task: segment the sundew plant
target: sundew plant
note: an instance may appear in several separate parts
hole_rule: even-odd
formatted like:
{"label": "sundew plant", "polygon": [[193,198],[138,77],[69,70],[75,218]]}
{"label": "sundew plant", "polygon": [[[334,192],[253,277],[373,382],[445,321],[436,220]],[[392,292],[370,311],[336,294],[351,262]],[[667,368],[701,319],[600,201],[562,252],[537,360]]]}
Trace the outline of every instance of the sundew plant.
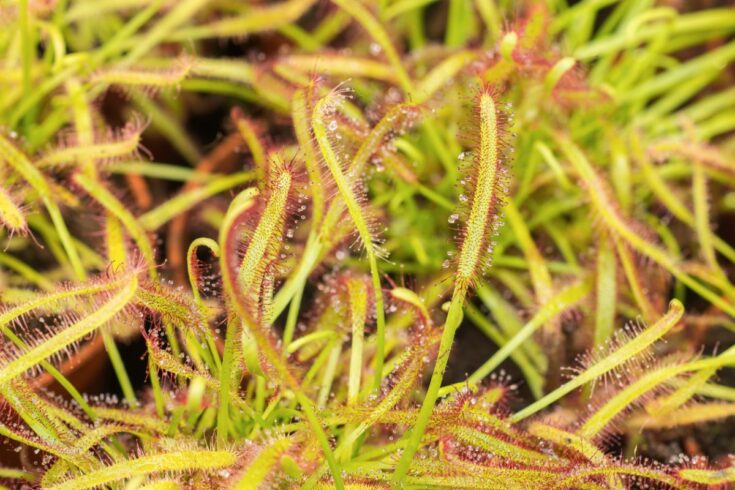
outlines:
{"label": "sundew plant", "polygon": [[0,0],[0,487],[55,489],[516,489],[729,488],[735,485],[735,283],[735,11],[729,1],[699,0],[279,0]]}

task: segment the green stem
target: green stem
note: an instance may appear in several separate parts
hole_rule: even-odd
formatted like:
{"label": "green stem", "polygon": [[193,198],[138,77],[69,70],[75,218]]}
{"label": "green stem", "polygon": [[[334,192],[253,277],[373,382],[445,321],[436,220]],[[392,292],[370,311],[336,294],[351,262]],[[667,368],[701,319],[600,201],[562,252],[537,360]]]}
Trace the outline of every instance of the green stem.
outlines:
{"label": "green stem", "polygon": [[236,323],[233,321],[228,323],[225,338],[223,355],[222,356],[222,368],[220,372],[220,386],[219,403],[217,415],[217,430],[218,442],[223,443],[227,440],[227,436],[230,431],[229,406],[230,394],[232,382],[232,373],[234,366],[234,362],[236,334]]}
{"label": "green stem", "polygon": [[102,329],[101,334],[108,356],[118,379],[124,396],[126,400],[131,407],[138,407],[138,402],[135,395],[134,390],[123,361],[112,334]]}
{"label": "green stem", "polygon": [[291,300],[286,323],[284,330],[283,338],[284,352],[286,352],[293,339],[297,322],[298,322],[299,311],[305,285],[303,281],[297,289]]}
{"label": "green stem", "polygon": [[393,475],[392,488],[400,488],[409,468],[414,456],[418,449],[432,413],[441,387],[449,356],[456,332],[462,321],[463,315],[462,311],[467,291],[466,286],[459,285],[454,291],[441,339],[437,358],[428,389],[425,396],[416,422],[411,430],[406,447]]}
{"label": "green stem", "polygon": [[[22,79],[23,97],[24,100],[32,91],[31,80],[31,69],[34,56],[33,54],[32,35],[30,24],[30,14],[28,0],[20,0],[19,5],[19,21],[21,44]],[[27,130],[30,123],[30,118],[27,117],[24,122]],[[30,117],[29,113],[25,115]]]}
{"label": "green stem", "polygon": [[364,247],[369,264],[375,302],[377,331],[376,336],[376,349],[374,367],[374,377],[373,388],[378,391],[381,385],[384,361],[385,331],[385,320],[384,303],[375,247],[369,228],[351,184],[343,170],[336,152],[331,144],[324,119],[329,105],[335,102],[330,100],[332,96],[327,96],[318,102],[313,114],[313,131],[327,166],[343,199]]}

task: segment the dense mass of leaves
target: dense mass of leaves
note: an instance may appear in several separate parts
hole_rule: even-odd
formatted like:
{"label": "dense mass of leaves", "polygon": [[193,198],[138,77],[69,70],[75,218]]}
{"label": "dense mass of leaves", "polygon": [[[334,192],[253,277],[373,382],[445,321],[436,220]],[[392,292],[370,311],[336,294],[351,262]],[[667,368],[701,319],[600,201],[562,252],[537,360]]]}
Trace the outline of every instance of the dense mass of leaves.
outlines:
{"label": "dense mass of leaves", "polygon": [[[89,0],[0,2],[0,236],[6,244],[0,254],[0,438],[4,443],[0,478],[8,487],[164,489],[189,488],[707,488],[735,483],[730,446],[702,448],[692,427],[725,427],[735,412],[735,390],[714,377],[735,363],[735,287],[731,281],[735,256],[726,223],[735,206],[735,96],[733,76],[735,10],[678,8],[650,0],[593,1],[417,0],[286,0],[279,2]],[[122,398],[88,396],[75,373],[100,356],[109,359]],[[118,344],[145,343],[146,379],[136,379]],[[666,455],[650,449],[666,430],[676,432]],[[461,340],[473,328],[489,339],[487,343]]]}

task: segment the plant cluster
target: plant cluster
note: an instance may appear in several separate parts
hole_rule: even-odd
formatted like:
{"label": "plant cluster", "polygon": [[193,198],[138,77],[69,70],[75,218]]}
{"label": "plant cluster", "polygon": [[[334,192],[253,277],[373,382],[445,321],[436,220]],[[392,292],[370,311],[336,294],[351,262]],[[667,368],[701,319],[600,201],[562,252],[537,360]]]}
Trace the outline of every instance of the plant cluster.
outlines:
{"label": "plant cluster", "polygon": [[[61,489],[296,488],[312,489],[447,488],[725,488],[735,480],[732,444],[706,448],[698,433],[709,426],[725,431],[735,411],[735,393],[725,368],[735,366],[735,286],[732,281],[735,252],[728,224],[735,209],[735,165],[734,10],[640,0],[514,2],[506,0],[331,0],[288,0],[251,4],[221,0],[60,0],[0,2],[0,237],[5,244],[0,254],[0,438],[5,443],[0,478],[8,487]],[[93,346],[105,351],[121,396],[91,396],[74,381],[74,370]],[[146,379],[137,379],[119,345],[143,342]],[[653,448],[666,432],[674,434],[664,455]]]}

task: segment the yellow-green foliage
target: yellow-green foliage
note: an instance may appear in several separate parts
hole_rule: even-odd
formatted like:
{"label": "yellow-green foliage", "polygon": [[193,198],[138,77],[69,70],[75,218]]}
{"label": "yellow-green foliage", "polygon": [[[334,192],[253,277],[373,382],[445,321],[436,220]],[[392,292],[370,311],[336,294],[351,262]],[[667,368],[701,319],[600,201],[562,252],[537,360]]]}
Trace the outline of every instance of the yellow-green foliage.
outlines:
{"label": "yellow-green foliage", "polygon": [[[94,489],[346,489],[725,488],[735,482],[729,442],[710,444],[703,434],[727,431],[735,410],[730,367],[734,367],[735,253],[729,231],[735,203],[735,93],[731,75],[735,52],[735,10],[701,7],[718,2],[548,1],[281,0],[273,2],[22,0],[0,3],[0,453],[0,488]],[[96,380],[123,396],[92,396],[78,374],[109,361],[110,379]]]}

